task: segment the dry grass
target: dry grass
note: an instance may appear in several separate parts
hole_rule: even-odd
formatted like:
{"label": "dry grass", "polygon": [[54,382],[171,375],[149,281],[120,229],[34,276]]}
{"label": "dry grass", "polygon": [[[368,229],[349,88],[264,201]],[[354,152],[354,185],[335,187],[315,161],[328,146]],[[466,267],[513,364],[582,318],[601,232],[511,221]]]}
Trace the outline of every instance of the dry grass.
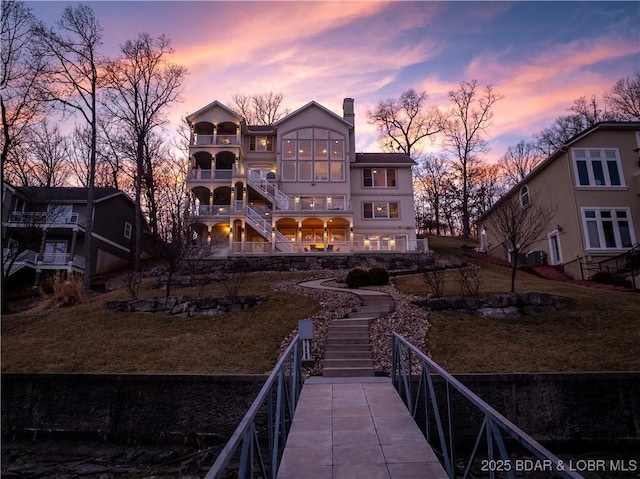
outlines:
{"label": "dry grass", "polygon": [[[122,289],[87,299],[81,304],[67,308],[52,308],[45,300],[29,312],[2,317],[2,371],[23,372],[100,372],[147,373],[268,373],[276,362],[278,349],[283,338],[297,326],[297,320],[314,314],[319,308],[318,303],[306,297],[272,291],[273,282],[294,277],[290,274],[258,274],[249,276],[240,294],[267,294],[268,301],[246,312],[222,314],[213,317],[183,318],[157,314],[133,313],[114,313],[103,306],[108,300],[129,299],[126,291]],[[224,294],[222,284],[211,284],[205,290],[204,295]],[[148,290],[142,287],[140,297],[164,296],[160,290]],[[196,295],[196,288],[173,290],[172,294]]]}
{"label": "dry grass", "polygon": [[[604,291],[545,280],[523,272],[517,272],[516,287],[518,292],[534,291],[556,294],[571,298],[575,304],[559,312],[515,319],[489,319],[448,312],[432,312],[429,317],[432,327],[427,336],[427,341],[434,360],[450,371],[455,373],[472,372],[612,371],[640,371],[640,359],[636,349],[640,343],[639,313],[640,309],[640,294],[634,293]],[[509,269],[478,261],[482,268],[481,294],[510,291]],[[395,278],[394,282],[399,290],[409,293],[427,295],[430,289],[418,275]],[[447,254],[460,255],[461,240],[432,238],[429,247]],[[449,272],[444,295],[461,294],[454,273]]]}

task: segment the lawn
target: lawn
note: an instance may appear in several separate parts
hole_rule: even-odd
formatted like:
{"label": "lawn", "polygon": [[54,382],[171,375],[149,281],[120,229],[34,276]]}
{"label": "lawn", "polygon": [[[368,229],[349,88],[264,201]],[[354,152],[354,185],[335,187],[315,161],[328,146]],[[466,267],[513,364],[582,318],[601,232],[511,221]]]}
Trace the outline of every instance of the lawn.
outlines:
{"label": "lawn", "polygon": [[[131,373],[268,373],[274,367],[281,342],[297,325],[297,320],[314,314],[321,307],[317,302],[306,297],[276,291],[271,287],[275,281],[290,279],[296,275],[275,273],[250,275],[239,294],[267,294],[268,300],[246,312],[222,314],[212,317],[187,318],[145,313],[115,313],[105,308],[106,301],[129,298],[123,289],[95,296],[74,307],[47,309],[41,304],[29,311],[2,317],[2,372],[108,372]],[[224,295],[224,289],[218,284],[207,285],[204,295]],[[197,291],[193,288],[175,289],[172,294],[196,295]],[[158,290],[142,289],[141,297],[153,297],[163,294]]]}
{"label": "lawn", "polygon": [[[223,314],[212,317],[186,318],[144,313],[115,313],[105,308],[106,301],[129,298],[124,289],[96,295],[73,307],[48,309],[41,304],[26,312],[2,317],[2,372],[90,372],[149,373],[268,373],[275,364],[280,344],[296,325],[298,319],[311,316],[322,307],[310,298],[274,290],[272,286],[276,281],[305,279],[307,273],[257,273],[248,277],[239,294],[267,294],[268,301],[246,312]],[[640,341],[640,294],[604,291],[544,280],[523,272],[518,272],[515,290],[553,293],[571,298],[574,303],[560,312],[510,319],[491,319],[444,312],[428,312],[432,326],[427,335],[427,344],[434,359],[451,372],[640,371],[640,356],[637,352]],[[463,257],[461,246],[470,242],[448,238],[430,238],[430,247],[445,255],[453,255],[481,265],[481,293],[510,291],[510,270],[506,268]],[[393,278],[398,291],[427,296],[429,289],[418,274]],[[454,272],[449,272],[445,295],[459,294]],[[225,291],[219,283],[207,285],[203,295],[224,295]],[[172,290],[173,295],[198,295],[195,287]],[[162,296],[161,290],[143,289],[141,297]]]}
{"label": "lawn", "polygon": [[[557,312],[530,317],[524,316],[517,319],[490,319],[449,312],[431,312],[429,317],[432,327],[427,336],[427,343],[435,361],[454,373],[478,372],[640,371],[640,356],[637,351],[640,343],[640,293],[604,291],[545,280],[519,270],[516,279],[516,292],[535,291],[565,296],[573,300],[572,306]],[[455,255],[481,266],[481,293],[506,292],[510,289],[510,269],[460,256],[465,241],[447,238],[430,238],[430,247],[444,254]],[[410,275],[394,279],[398,290],[409,293],[426,295],[431,291],[418,275]],[[449,272],[444,295],[460,294],[454,272]]]}

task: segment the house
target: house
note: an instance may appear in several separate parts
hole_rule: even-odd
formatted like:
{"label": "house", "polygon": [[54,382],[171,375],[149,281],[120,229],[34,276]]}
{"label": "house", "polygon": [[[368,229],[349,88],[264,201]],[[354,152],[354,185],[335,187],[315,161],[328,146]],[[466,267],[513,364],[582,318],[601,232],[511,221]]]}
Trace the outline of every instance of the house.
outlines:
{"label": "house", "polygon": [[[87,188],[65,187],[17,187],[4,183],[2,209],[3,267],[9,268],[8,276],[19,274],[35,275],[36,279],[45,271],[62,271],[84,273],[86,263],[85,250],[87,207]],[[95,190],[91,260],[94,273],[103,273],[126,265],[131,261],[134,249],[135,203],[123,192],[111,187],[97,188]]]}
{"label": "house", "polygon": [[505,198],[517,195],[523,209],[536,202],[541,202],[554,210],[554,216],[540,240],[529,249],[529,262],[540,262],[543,257],[548,264],[556,266],[575,279],[588,279],[597,271],[613,272],[625,269],[629,262],[632,248],[637,251],[638,234],[640,230],[640,122],[607,122],[597,124],[571,139],[544,161],[479,219],[480,249],[492,255],[508,259],[509,253],[491,227],[492,216]]}
{"label": "house", "polygon": [[268,126],[247,125],[241,116],[216,100],[186,118],[191,127],[190,158],[187,187],[190,197],[189,219],[195,244],[215,243],[217,255],[330,254],[347,254],[363,251],[408,251],[417,249],[411,166],[415,163],[405,154],[355,153],[354,100],[346,97],[343,103],[343,116],[338,115],[313,101]]}

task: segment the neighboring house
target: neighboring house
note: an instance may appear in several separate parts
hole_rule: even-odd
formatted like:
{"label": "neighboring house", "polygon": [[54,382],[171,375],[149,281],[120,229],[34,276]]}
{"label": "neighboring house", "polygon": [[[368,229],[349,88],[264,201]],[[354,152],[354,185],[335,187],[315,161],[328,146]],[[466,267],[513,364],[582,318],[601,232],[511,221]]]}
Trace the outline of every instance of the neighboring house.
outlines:
{"label": "neighboring house", "polygon": [[[573,278],[589,278],[597,271],[624,269],[625,262],[616,260],[629,252],[637,244],[640,231],[640,122],[608,122],[597,124],[571,139],[504,196],[518,195],[523,208],[537,201],[555,209],[555,214],[547,230],[529,252],[542,251],[544,255],[538,254],[528,257],[536,262],[542,256],[549,265],[556,265]],[[491,229],[491,217],[500,205],[500,200],[478,220],[481,249],[489,254],[507,259],[510,255]]]}
{"label": "neighboring house", "polygon": [[192,203],[188,214],[196,245],[215,240],[220,255],[275,254],[330,254],[363,251],[407,251],[417,249],[411,167],[415,163],[405,154],[355,153],[354,100],[347,97],[343,103],[343,116],[339,116],[313,101],[269,126],[252,126],[244,123],[242,117],[217,100],[186,118],[191,126],[190,165],[186,183]]}
{"label": "neighboring house", "polygon": [[[4,264],[9,268],[10,276],[21,271],[26,274],[36,272],[36,280],[43,271],[54,270],[83,273],[86,265],[85,250],[87,207],[87,188],[63,187],[14,187],[6,183],[3,188],[2,229]],[[91,258],[94,273],[106,272],[126,265],[131,261],[134,248],[135,204],[123,191],[108,187],[95,189],[93,236]]]}

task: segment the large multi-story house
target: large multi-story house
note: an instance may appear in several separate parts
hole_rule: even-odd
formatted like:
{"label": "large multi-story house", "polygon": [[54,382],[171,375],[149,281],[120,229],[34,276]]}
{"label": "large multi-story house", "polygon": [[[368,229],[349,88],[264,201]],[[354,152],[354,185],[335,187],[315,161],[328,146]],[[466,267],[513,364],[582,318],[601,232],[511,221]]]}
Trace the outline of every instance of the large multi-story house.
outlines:
{"label": "large multi-story house", "polygon": [[[533,256],[546,258],[548,264],[555,265],[574,278],[587,278],[598,271],[622,270],[638,261],[638,235],[640,231],[640,122],[608,122],[597,124],[568,141],[505,195],[504,199],[517,195],[523,209],[536,202],[545,205],[555,212],[548,228],[526,253],[540,251],[544,253]],[[509,260],[509,251],[491,226],[493,216],[501,205],[500,200],[478,220],[482,251]]]}
{"label": "large multi-story house", "polygon": [[218,255],[277,254],[342,254],[363,251],[407,251],[416,249],[415,219],[411,168],[414,162],[405,154],[355,153],[354,100],[347,97],[343,103],[343,117],[313,101],[268,126],[248,126],[236,112],[216,100],[186,118],[191,126],[190,161],[187,183],[190,199],[189,219],[196,244],[216,243]]}
{"label": "large multi-story house", "polygon": [[[4,182],[3,187],[2,216],[3,261],[6,276],[11,277],[18,274],[37,277],[45,271],[60,271],[84,273],[86,264],[85,251],[87,208],[87,188],[65,187],[14,187]],[[95,189],[91,259],[93,272],[100,273],[112,270],[129,264],[133,257],[134,245],[135,203],[122,191],[108,187]]]}

